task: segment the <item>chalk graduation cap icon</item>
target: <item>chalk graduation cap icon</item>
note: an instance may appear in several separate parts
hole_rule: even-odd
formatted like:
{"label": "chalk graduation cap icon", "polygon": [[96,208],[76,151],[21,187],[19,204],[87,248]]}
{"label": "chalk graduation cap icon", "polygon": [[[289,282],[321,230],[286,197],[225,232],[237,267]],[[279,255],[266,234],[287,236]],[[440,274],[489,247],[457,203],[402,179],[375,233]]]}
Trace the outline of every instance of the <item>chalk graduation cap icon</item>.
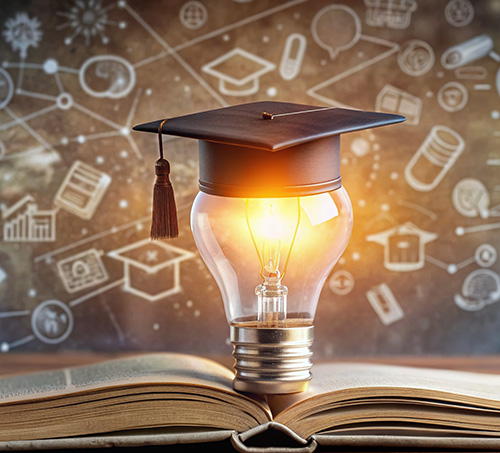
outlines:
{"label": "chalk graduation cap icon", "polygon": [[203,66],[202,71],[215,77],[219,80],[219,90],[222,94],[234,96],[247,96],[256,93],[259,89],[259,77],[275,69],[275,65],[268,61],[240,48],[235,48],[213,61]]}

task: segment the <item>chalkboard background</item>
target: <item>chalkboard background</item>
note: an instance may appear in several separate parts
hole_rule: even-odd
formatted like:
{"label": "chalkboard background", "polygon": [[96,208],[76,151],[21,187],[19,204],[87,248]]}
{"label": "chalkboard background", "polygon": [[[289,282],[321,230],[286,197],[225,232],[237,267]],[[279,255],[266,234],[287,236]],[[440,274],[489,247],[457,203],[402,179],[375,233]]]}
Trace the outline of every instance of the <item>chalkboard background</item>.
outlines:
{"label": "chalkboard background", "polygon": [[442,0],[358,0],[341,3],[329,1],[213,0],[192,1],[106,0],[1,2],[0,41],[0,351],[117,350],[167,350],[206,354],[228,354],[231,348],[219,290],[199,256],[189,229],[189,211],[198,187],[197,142],[185,139],[165,138],[166,153],[171,162],[181,225],[181,237],[163,246],[148,243],[154,162],[157,157],[157,137],[130,131],[135,124],[224,106],[266,99],[401,113],[409,118],[403,125],[344,135],[342,139],[342,178],[353,203],[355,223],[351,243],[325,283],[316,317],[314,350],[317,358],[350,355],[411,354],[487,354],[500,352],[500,149],[500,3],[496,1]]}

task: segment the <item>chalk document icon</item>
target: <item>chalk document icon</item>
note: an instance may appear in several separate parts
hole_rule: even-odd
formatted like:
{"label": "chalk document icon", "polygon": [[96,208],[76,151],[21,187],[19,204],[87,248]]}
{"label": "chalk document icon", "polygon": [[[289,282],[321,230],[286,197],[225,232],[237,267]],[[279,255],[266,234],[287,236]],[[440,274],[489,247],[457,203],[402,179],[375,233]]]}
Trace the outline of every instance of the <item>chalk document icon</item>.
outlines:
{"label": "chalk document icon", "polygon": [[455,131],[445,126],[437,125],[432,128],[429,134],[407,165],[404,173],[407,183],[414,189],[420,191],[430,191],[437,187],[437,186],[454,164],[465,148],[465,143],[462,137]]}

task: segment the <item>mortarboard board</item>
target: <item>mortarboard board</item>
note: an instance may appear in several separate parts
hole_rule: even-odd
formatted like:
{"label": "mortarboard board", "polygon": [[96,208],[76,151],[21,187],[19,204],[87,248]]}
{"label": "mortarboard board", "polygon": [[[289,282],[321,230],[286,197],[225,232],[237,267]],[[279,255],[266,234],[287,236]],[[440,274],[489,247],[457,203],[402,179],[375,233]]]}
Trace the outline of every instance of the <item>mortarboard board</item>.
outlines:
{"label": "mortarboard board", "polygon": [[[340,134],[402,122],[406,117],[393,114],[269,101],[237,105],[143,124],[133,127],[137,131],[152,132],[197,139],[199,143],[200,190],[208,194],[231,197],[279,197],[312,195],[337,189],[341,186],[340,167]],[[159,204],[153,211],[162,209]],[[175,237],[167,234],[158,237]]]}
{"label": "mortarboard board", "polygon": [[[329,108],[281,102],[265,101],[227,107],[168,119],[160,129],[163,134],[199,139],[200,190],[210,194],[234,197],[273,197],[310,195],[329,191],[340,187],[340,134],[402,122],[407,118],[400,115],[335,108]],[[158,133],[161,120],[135,126],[133,130]],[[263,112],[268,112],[267,120]]]}

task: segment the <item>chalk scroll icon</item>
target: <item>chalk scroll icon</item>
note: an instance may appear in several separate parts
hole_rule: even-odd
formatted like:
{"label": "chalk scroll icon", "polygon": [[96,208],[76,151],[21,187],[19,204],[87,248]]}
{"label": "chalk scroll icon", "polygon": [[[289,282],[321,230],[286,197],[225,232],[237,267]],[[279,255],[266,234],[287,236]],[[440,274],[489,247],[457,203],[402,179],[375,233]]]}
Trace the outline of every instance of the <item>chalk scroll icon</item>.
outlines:
{"label": "chalk scroll icon", "polygon": [[34,335],[42,342],[50,344],[55,344],[63,342],[72,332],[74,322],[72,313],[66,305],[60,301],[56,300],[46,300],[36,307],[31,316],[31,325]]}
{"label": "chalk scroll icon", "polygon": [[375,27],[387,27],[393,29],[404,29],[408,28],[411,22],[412,13],[417,9],[417,4],[415,0],[363,0],[367,9],[366,14],[366,24]]}
{"label": "chalk scroll icon", "polygon": [[458,182],[455,186],[452,192],[452,202],[456,210],[465,217],[469,217],[471,218],[479,216],[484,219],[489,218],[492,214],[489,209],[490,201],[489,191],[481,181],[473,178],[465,178]]}
{"label": "chalk scroll icon", "polygon": [[328,283],[330,288],[332,292],[338,295],[346,295],[350,293],[354,288],[355,282],[354,278],[351,273],[345,270],[339,270],[334,272],[330,278]]}
{"label": "chalk scroll icon", "polygon": [[465,148],[465,143],[462,137],[455,131],[445,126],[437,125],[432,128],[430,132],[406,166],[404,173],[407,183],[414,189],[420,191],[430,191],[437,187],[437,186],[455,163]]}
{"label": "chalk scroll icon", "polygon": [[136,81],[136,75],[134,67],[128,61],[121,57],[113,55],[99,55],[87,59],[79,70],[79,81],[82,88],[88,95],[98,98],[103,98],[118,99],[126,96],[131,92],[135,85]]}
{"label": "chalk scroll icon", "polygon": [[471,23],[474,18],[475,14],[474,8],[472,4],[469,0],[450,0],[445,8],[445,17],[448,23],[453,26],[458,27],[464,27]]}
{"label": "chalk scroll icon", "polygon": [[86,220],[90,219],[93,215],[111,181],[111,177],[104,173],[80,161],[75,161],[67,174],[56,195],[54,202],[56,205]]}
{"label": "chalk scroll icon", "polygon": [[402,224],[381,232],[367,236],[366,241],[378,243],[384,247],[384,267],[389,270],[397,272],[402,272],[415,271],[424,267],[425,259],[425,244],[437,239],[438,235],[434,233],[423,231],[410,222]]}
{"label": "chalk scroll icon", "polygon": [[361,22],[354,10],[343,4],[333,4],[322,8],[314,17],[311,26],[313,38],[319,46],[328,51],[329,55],[332,60],[336,58],[339,52],[347,50],[354,46],[359,41],[361,34]]}
{"label": "chalk scroll icon", "polygon": [[223,95],[238,96],[247,96],[257,93],[259,89],[259,78],[263,75],[275,69],[274,64],[249,52],[239,48],[236,48],[223,55],[202,67],[202,71],[215,77],[219,80],[219,90]]}
{"label": "chalk scroll icon", "polygon": [[5,23],[5,28],[3,32],[3,36],[6,42],[10,44],[13,51],[19,51],[20,55],[20,58],[24,60],[27,56],[27,51],[29,47],[38,47],[43,34],[40,28],[41,23],[36,17],[30,18],[26,12],[20,12],[13,17],[8,19]]}
{"label": "chalk scroll icon", "polygon": [[293,33],[288,36],[286,41],[281,60],[279,70],[281,77],[285,80],[292,80],[297,77],[301,68],[307,44],[307,39],[304,35],[297,33]]}
{"label": "chalk scroll icon", "polygon": [[31,195],[27,195],[10,207],[6,208],[2,208],[2,219],[4,220],[3,229],[3,240],[6,242],[52,242],[56,240],[56,229],[55,227],[57,210],[39,210],[37,205]]}
{"label": "chalk scroll icon", "polygon": [[401,114],[407,117],[407,123],[413,125],[419,125],[422,103],[421,99],[395,87],[388,84],[387,83],[378,94],[376,100],[376,110],[391,113]]}
{"label": "chalk scroll icon", "polygon": [[68,293],[73,293],[91,287],[95,286],[108,280],[108,274],[102,262],[101,258],[102,252],[101,253],[95,249],[90,249],[83,252],[64,259],[57,262],[57,268],[61,279]]}
{"label": "chalk scroll icon", "polygon": [[450,70],[456,69],[466,65],[487,56],[493,50],[494,44],[492,38],[484,34],[475,37],[453,46],[444,51],[441,57],[441,63],[444,68]]}
{"label": "chalk scroll icon", "polygon": [[387,284],[383,283],[373,287],[366,292],[366,296],[370,304],[383,324],[387,326],[403,318],[404,317],[404,313],[399,303],[392,292],[390,288]]}
{"label": "chalk scroll icon", "polygon": [[187,251],[163,242],[151,242],[148,238],[107,253],[108,256],[124,262],[124,290],[130,293],[152,302],[182,292],[180,281],[180,263],[195,256],[192,252]]}
{"label": "chalk scroll icon", "polygon": [[463,282],[461,294],[454,294],[454,301],[458,307],[466,311],[478,311],[491,304],[500,301],[500,278],[498,274],[488,269],[477,269],[468,275]]}
{"label": "chalk scroll icon", "polygon": [[438,102],[441,107],[444,110],[448,112],[454,112],[462,110],[466,105],[468,101],[468,92],[466,88],[463,84],[456,82],[452,81],[445,84],[441,88],[438,92],[437,97]]}
{"label": "chalk scroll icon", "polygon": [[411,76],[415,77],[423,75],[429,71],[434,66],[435,58],[434,52],[430,45],[423,41],[414,39],[404,44],[399,51],[397,60],[400,68],[402,71]]}
{"label": "chalk scroll icon", "polygon": [[0,110],[8,105],[14,93],[14,85],[11,77],[9,73],[4,69],[0,67]]}
{"label": "chalk scroll icon", "polygon": [[187,28],[192,30],[200,28],[206,23],[208,17],[208,13],[207,9],[204,4],[198,1],[189,1],[184,4],[180,10],[179,14],[179,18],[183,26]]}

